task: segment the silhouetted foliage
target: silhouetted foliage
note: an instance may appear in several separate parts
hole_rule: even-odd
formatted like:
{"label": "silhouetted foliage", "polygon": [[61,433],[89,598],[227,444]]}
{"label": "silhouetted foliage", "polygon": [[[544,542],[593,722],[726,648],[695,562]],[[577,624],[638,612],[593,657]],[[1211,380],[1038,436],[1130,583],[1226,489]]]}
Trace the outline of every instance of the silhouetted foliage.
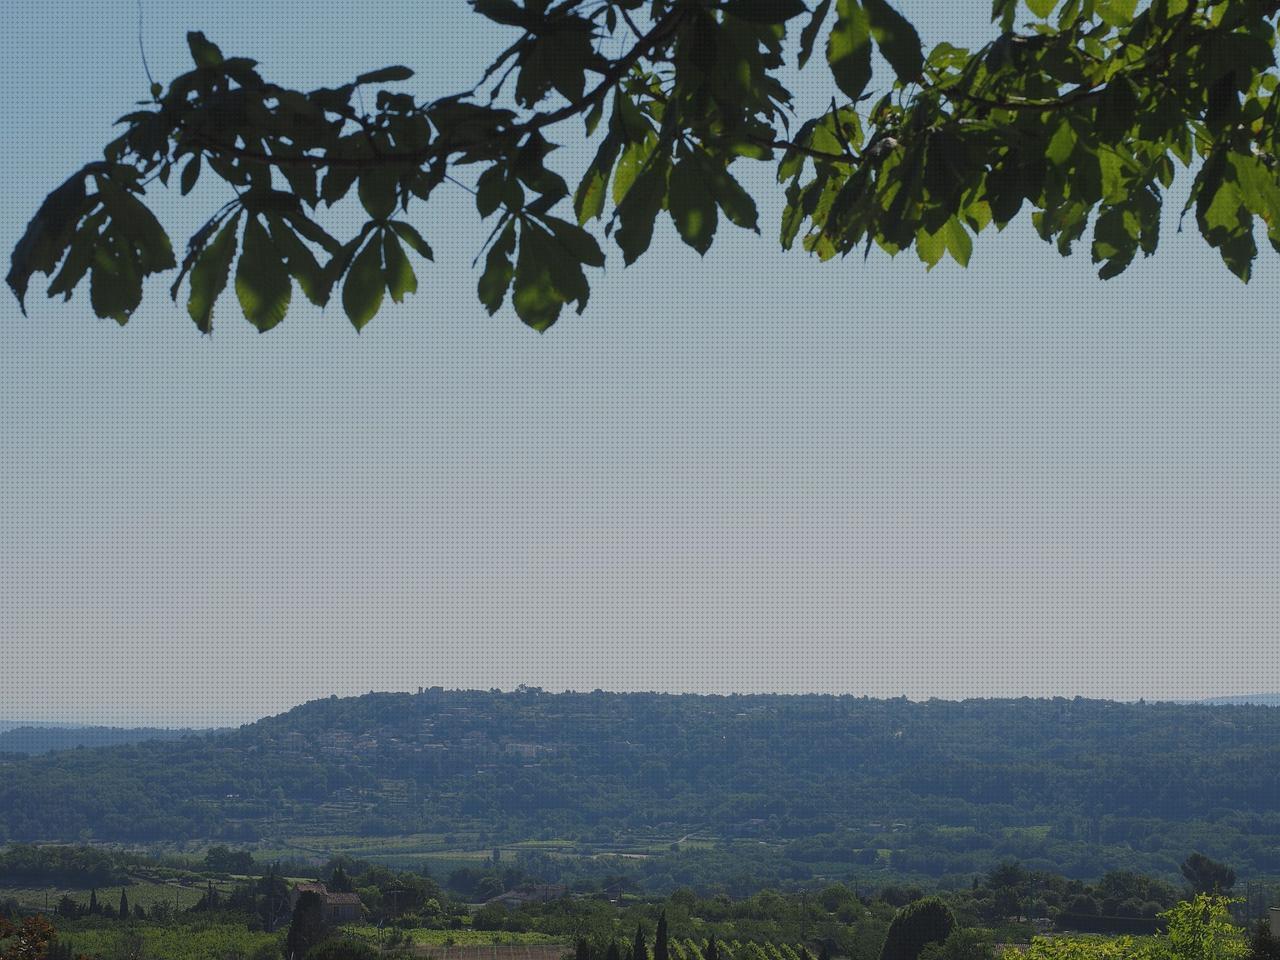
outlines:
{"label": "silhouetted foliage", "polygon": [[[244,316],[262,332],[283,321],[296,283],[311,303],[324,306],[336,290],[355,329],[367,325],[387,297],[399,303],[419,286],[408,252],[429,261],[435,255],[407,214],[458,182],[474,193],[478,216],[492,222],[477,293],[490,314],[509,300],[522,322],[545,331],[570,303],[581,313],[590,295],[586,269],[602,268],[606,256],[587,225],[600,219],[628,265],[647,252],[664,210],[681,241],[702,255],[723,221],[759,233],[756,198],[741,185],[743,164],[771,160],[786,203],[777,233],[784,249],[797,244],[823,260],[880,247],[892,255],[910,248],[930,268],[946,257],[967,265],[978,233],[1008,224],[1026,207],[1036,232],[1065,255],[1085,236],[1101,277],[1113,277],[1158,246],[1162,206],[1181,169],[1198,232],[1232,272],[1247,281],[1256,255],[1255,223],[1280,247],[1280,193],[1273,43],[1280,0],[1114,2],[1032,1],[992,0],[993,38],[973,51],[943,42],[926,51],[915,28],[885,0],[821,0],[811,12],[801,0],[566,0],[560,3],[477,0],[476,14],[512,30],[512,41],[473,89],[424,103],[394,87],[414,75],[403,65],[371,70],[342,85],[303,92],[275,84],[247,57],[227,55],[201,32],[187,34],[193,67],[121,118],[125,131],[47,197],[15,249],[7,280],[22,306],[33,273],[51,275],[48,294],[68,297],[86,276],[94,314],[126,323],[141,301],[145,277],[178,268],[172,296],[187,282],[187,310],[199,330],[211,332],[214,306],[231,279]],[[141,198],[158,183],[187,193],[214,177],[237,191],[194,233],[179,264],[168,236]],[[797,116],[785,78],[821,48],[827,66],[831,105],[813,117]],[[556,146],[579,138],[560,123],[576,120],[597,149],[574,189],[546,161]],[[354,191],[368,219],[351,239],[336,239],[314,218]],[[887,61],[893,77],[873,86],[874,49]],[[367,88],[368,112],[351,101]]]}

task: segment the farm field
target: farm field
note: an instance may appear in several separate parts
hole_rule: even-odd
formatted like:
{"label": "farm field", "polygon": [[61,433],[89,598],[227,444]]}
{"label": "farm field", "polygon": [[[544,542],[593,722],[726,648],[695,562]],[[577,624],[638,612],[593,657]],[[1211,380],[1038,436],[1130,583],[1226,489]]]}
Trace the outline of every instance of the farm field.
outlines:
{"label": "farm field", "polygon": [[416,955],[442,960],[559,960],[573,950],[568,944],[518,944],[460,945],[450,946],[426,944],[414,944],[413,951]]}
{"label": "farm field", "polygon": [[[123,887],[130,905],[140,904],[149,912],[156,903],[165,902],[179,911],[193,907],[208,887],[206,880],[186,885],[175,882],[136,881]],[[15,899],[21,908],[33,910],[52,910],[63,895],[68,896],[86,908],[90,902],[91,888],[56,886],[41,887],[21,886],[0,886],[0,901]],[[117,886],[97,887],[99,903],[114,905],[118,904],[121,887]],[[235,883],[213,881],[213,886],[220,893],[230,893]]]}
{"label": "farm field", "polygon": [[123,929],[111,929],[100,924],[78,930],[81,924],[71,923],[59,934],[59,941],[70,945],[73,955],[82,953],[92,957],[155,957],[170,960],[226,960],[230,957],[252,958],[258,955],[279,956],[279,945],[282,934],[248,930],[242,923],[203,923],[197,922],[161,926],[146,924],[131,925]]}
{"label": "farm field", "polygon": [[[462,930],[423,928],[414,928],[403,931],[413,946],[449,949],[503,947],[537,947],[554,946],[566,952],[569,948],[561,939],[547,934],[532,932]],[[370,942],[378,942],[378,929],[371,924],[343,925],[343,931]],[[521,960],[516,955],[501,960]]]}

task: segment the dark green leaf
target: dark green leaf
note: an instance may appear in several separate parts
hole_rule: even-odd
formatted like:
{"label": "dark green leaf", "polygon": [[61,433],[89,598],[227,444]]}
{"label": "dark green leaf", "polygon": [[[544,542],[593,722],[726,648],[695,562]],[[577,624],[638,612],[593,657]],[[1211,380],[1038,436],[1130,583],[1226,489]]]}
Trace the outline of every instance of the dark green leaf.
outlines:
{"label": "dark green leaf", "polygon": [[223,63],[223,55],[217,46],[208,40],[202,32],[196,31],[187,33],[187,41],[193,60],[198,67],[217,67]]}
{"label": "dark green leaf", "polygon": [[146,275],[175,267],[176,263],[170,240],[158,220],[148,207],[132,193],[107,180],[103,185],[102,197],[104,205],[111,217],[113,230],[117,230],[137,247],[139,253],[138,264],[142,274]]}
{"label": "dark green leaf", "polygon": [[858,101],[872,76],[870,23],[865,10],[857,0],[836,0],[837,20],[829,36],[827,48],[827,59],[838,88],[851,100]]}
{"label": "dark green leaf", "polygon": [[807,8],[800,0],[725,0],[722,7],[725,13],[746,21],[761,23],[782,23],[805,12]]}
{"label": "dark green leaf", "polygon": [[821,0],[811,16],[811,18],[802,31],[800,39],[800,46],[797,63],[798,68],[803,68],[806,64],[810,57],[818,34],[828,14],[832,0]]}
{"label": "dark green leaf", "polygon": [[758,232],[758,213],[754,199],[734,178],[729,172],[714,161],[709,161],[702,164],[702,173],[710,188],[711,194],[730,221],[738,226]]}
{"label": "dark green leaf", "polygon": [[284,319],[290,302],[292,287],[285,264],[267,232],[257,217],[249,217],[242,240],[242,249],[237,265],[235,289],[246,319],[262,333],[272,329]]}
{"label": "dark green leaf", "polygon": [[432,249],[418,231],[409,223],[401,221],[393,221],[390,225],[393,229],[406,244],[423,258],[430,261],[434,259]]}
{"label": "dark green leaf", "polygon": [[407,80],[414,76],[414,71],[404,66],[390,66],[384,68],[359,75],[355,81],[355,85],[394,82]]}
{"label": "dark green leaf", "polygon": [[316,223],[299,212],[293,212],[286,215],[299,235],[319,245],[333,256],[343,249],[343,244],[330,235]]}
{"label": "dark green leaf", "polygon": [[507,176],[505,167],[496,163],[482,172],[477,181],[476,196],[476,207],[482,218],[488,216],[497,210],[502,204],[503,194]]}
{"label": "dark green leaf", "polygon": [[664,201],[667,189],[665,164],[655,162],[650,164],[634,181],[617,207],[617,215],[621,225],[614,236],[623,252],[625,265],[630,265],[646,251],[651,243],[655,221]]}
{"label": "dark green leaf", "polygon": [[236,231],[240,214],[236,213],[221,229],[215,238],[201,253],[191,272],[188,312],[202,333],[211,333],[213,306],[226,285],[231,262],[236,249]]}
{"label": "dark green leaf", "polygon": [[993,0],[991,20],[995,22],[999,22],[1001,30],[1006,33],[1012,30],[1016,14],[1017,0]]}
{"label": "dark green leaf", "polygon": [[381,259],[380,245],[375,234],[355,257],[347,274],[342,294],[344,308],[351,322],[357,331],[361,331],[376,314],[381,306],[385,285]]}
{"label": "dark green leaf", "polygon": [[683,159],[672,168],[668,191],[668,209],[682,239],[703,256],[712,244],[718,218],[716,203],[697,163],[691,159]]}
{"label": "dark green leaf", "polygon": [[90,276],[90,301],[97,317],[114,319],[123,327],[140,302],[142,294],[141,275],[131,249],[118,234],[108,234],[107,242],[99,244],[95,250]]}
{"label": "dark green leaf", "polygon": [[267,217],[272,241],[285,262],[290,275],[297,279],[304,293],[310,301],[318,306],[323,306],[327,303],[331,289],[324,272],[312,252],[286,224],[282,218],[272,214]]}
{"label": "dark green leaf", "polygon": [[75,235],[60,269],[48,286],[47,295],[51,297],[62,294],[65,300],[70,300],[73,290],[87,272],[93,261],[96,247],[100,236],[99,231],[106,218],[106,211],[100,211],[86,219]]}
{"label": "dark green leaf", "polygon": [[371,218],[375,220],[386,220],[394,211],[397,198],[397,188],[399,181],[399,171],[386,167],[373,167],[360,173],[358,191],[359,199]]}
{"label": "dark green leaf", "polygon": [[512,291],[512,303],[521,321],[535,330],[542,332],[549,328],[557,320],[565,301],[552,279],[551,270],[547,261],[545,235],[525,224],[522,228]]}
{"label": "dark green leaf", "polygon": [[924,58],[918,33],[912,25],[885,0],[863,0],[872,34],[881,52],[894,70],[900,82],[907,83],[919,81],[922,76]]}
{"label": "dark green leaf", "polygon": [[345,196],[356,179],[358,171],[353,167],[331,166],[326,173],[320,189],[320,197],[331,207]]}
{"label": "dark green leaf", "polygon": [[594,267],[603,267],[605,258],[594,236],[579,226],[552,216],[542,216],[544,223],[551,228],[552,236],[559,245],[579,262]]}
{"label": "dark green leaf", "polygon": [[82,169],[48,195],[28,225],[11,256],[11,268],[6,277],[7,283],[13,291],[25,316],[25,295],[31,275],[38,270],[48,275],[54,271],[74,236],[77,224],[91,202],[86,195],[85,181],[86,171]]}
{"label": "dark green leaf", "polygon": [[186,196],[195,186],[201,170],[201,154],[195,153],[183,169],[180,180],[180,191],[181,195]]}

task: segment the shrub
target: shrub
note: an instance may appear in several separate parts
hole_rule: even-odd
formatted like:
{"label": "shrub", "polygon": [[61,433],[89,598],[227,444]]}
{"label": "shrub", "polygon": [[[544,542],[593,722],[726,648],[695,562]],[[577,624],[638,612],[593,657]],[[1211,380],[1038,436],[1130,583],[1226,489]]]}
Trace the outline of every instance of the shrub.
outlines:
{"label": "shrub", "polygon": [[926,944],[945,942],[957,925],[951,908],[937,897],[927,897],[906,905],[897,911],[890,925],[879,960],[917,960]]}

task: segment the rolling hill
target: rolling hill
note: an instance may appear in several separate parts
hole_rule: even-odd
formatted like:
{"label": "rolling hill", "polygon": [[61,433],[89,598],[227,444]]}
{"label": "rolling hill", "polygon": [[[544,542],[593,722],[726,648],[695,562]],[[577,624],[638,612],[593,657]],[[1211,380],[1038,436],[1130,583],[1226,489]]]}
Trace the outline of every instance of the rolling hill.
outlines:
{"label": "rolling hill", "polygon": [[138,843],[187,839],[251,843],[305,835],[384,836],[471,831],[487,843],[559,838],[590,848],[646,837],[706,836],[721,845],[750,843],[818,876],[852,864],[912,874],[964,874],[1011,856],[1084,877],[1122,866],[1171,876],[1192,848],[1232,861],[1244,875],[1280,875],[1280,710],[1266,707],[1039,699],[917,702],[829,696],[749,696],[453,691],[435,688],[417,693],[322,699],[232,731],[0,760],[0,839],[49,842],[79,838]]}

